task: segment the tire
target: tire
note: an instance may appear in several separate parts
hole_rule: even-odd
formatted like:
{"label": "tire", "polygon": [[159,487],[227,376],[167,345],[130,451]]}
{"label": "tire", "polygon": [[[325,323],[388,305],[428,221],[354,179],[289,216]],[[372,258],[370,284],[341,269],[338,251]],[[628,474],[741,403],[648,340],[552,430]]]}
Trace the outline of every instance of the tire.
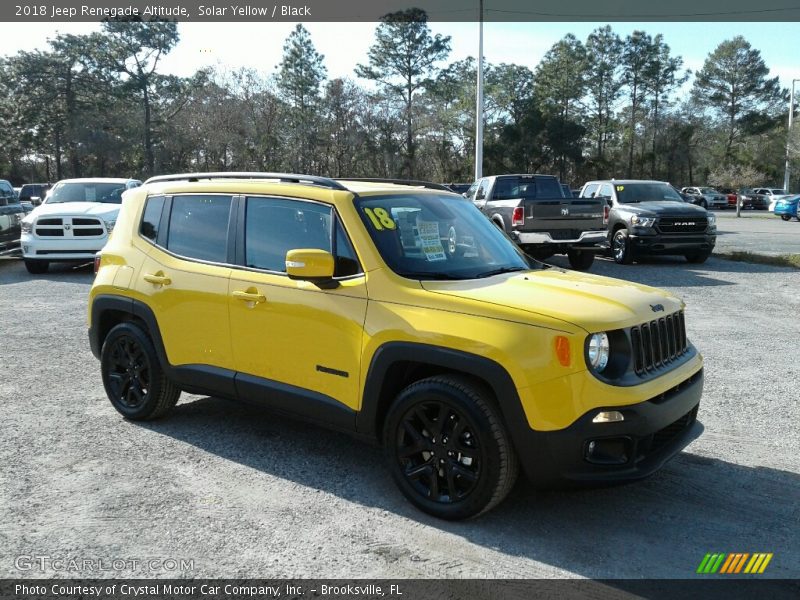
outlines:
{"label": "tire", "polygon": [[42,274],[48,271],[49,266],[49,262],[44,260],[26,259],[24,261],[26,269],[31,274]]}
{"label": "tire", "polygon": [[519,470],[517,457],[490,391],[466,376],[433,376],[412,384],[400,393],[390,408],[385,421],[383,436],[386,459],[393,479],[407,499],[419,509],[438,518],[453,520],[475,517],[493,508],[505,498],[515,483]]}
{"label": "tire", "polygon": [[689,263],[696,264],[700,264],[705,263],[710,256],[712,252],[702,251],[703,252],[690,253],[686,254],[685,257]]}
{"label": "tire", "polygon": [[570,249],[567,253],[570,265],[574,269],[583,271],[589,269],[593,263],[596,255],[591,251]]}
{"label": "tire", "polygon": [[781,215],[781,219],[784,221],[789,221],[791,218],[791,216],[789,215]]}
{"label": "tire", "polygon": [[628,237],[628,233],[626,229],[622,228],[614,232],[611,245],[612,255],[616,263],[627,265],[632,264],[633,260],[633,254]]}
{"label": "tire", "polygon": [[140,326],[133,323],[121,323],[112,328],[103,342],[101,353],[101,370],[103,383],[108,397],[115,409],[128,419],[136,421],[157,419],[167,414],[176,404],[180,395],[180,389],[168,380],[162,369],[152,342]]}

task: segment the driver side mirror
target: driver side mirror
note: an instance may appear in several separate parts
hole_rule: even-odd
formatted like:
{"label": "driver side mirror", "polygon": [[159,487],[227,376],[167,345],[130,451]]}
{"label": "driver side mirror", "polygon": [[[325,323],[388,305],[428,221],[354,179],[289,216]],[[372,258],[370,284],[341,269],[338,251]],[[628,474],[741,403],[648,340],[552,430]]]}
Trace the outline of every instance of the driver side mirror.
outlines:
{"label": "driver side mirror", "polygon": [[309,281],[324,289],[337,288],[339,283],[333,280],[335,266],[334,256],[329,252],[318,249],[294,249],[287,252],[285,262],[287,275],[292,279]]}

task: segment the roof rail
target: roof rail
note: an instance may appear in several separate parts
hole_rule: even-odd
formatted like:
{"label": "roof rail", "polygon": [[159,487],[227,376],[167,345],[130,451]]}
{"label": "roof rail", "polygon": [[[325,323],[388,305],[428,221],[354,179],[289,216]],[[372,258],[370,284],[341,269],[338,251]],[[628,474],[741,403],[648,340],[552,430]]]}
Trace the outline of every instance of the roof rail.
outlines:
{"label": "roof rail", "polygon": [[190,173],[156,176],[146,179],[145,184],[175,181],[183,181],[194,182],[202,180],[225,179],[248,179],[277,180],[282,182],[291,183],[311,184],[336,190],[349,191],[346,187],[331,178],[308,175],[261,172],[207,172],[205,173]]}
{"label": "roof rail", "polygon": [[339,180],[343,181],[385,183],[422,187],[437,190],[451,192],[452,194],[452,191],[444,185],[420,180],[410,180],[383,178],[372,178],[350,177],[340,177]]}

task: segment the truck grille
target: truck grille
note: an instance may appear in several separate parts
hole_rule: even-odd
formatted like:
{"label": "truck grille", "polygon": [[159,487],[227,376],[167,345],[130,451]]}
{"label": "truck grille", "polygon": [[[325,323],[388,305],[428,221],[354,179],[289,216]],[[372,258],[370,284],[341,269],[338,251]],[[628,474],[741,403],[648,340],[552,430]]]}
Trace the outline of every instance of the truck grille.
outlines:
{"label": "truck grille", "polygon": [[667,365],[683,355],[688,350],[688,343],[685,331],[685,323],[683,310],[675,313],[641,325],[632,327],[630,331],[634,369],[635,373],[641,376]]}
{"label": "truck grille", "polygon": [[662,217],[658,219],[656,226],[659,231],[666,234],[675,233],[689,233],[704,232],[707,228],[709,220],[705,217]]}
{"label": "truck grille", "polygon": [[51,238],[55,237],[64,238],[100,238],[104,236],[106,232],[103,222],[100,219],[91,217],[61,217],[57,218],[49,217],[44,217],[37,220],[34,227],[35,234],[39,237],[46,238]]}

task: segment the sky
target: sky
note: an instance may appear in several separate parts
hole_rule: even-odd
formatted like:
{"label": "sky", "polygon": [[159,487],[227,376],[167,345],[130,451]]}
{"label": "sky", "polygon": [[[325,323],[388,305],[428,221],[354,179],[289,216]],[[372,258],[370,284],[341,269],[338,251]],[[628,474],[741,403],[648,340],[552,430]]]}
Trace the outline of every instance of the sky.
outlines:
{"label": "sky", "polygon": [[[190,75],[200,68],[210,65],[226,71],[248,66],[264,74],[272,73],[281,60],[283,43],[296,24],[290,23],[193,23],[179,23],[180,43],[163,61],[162,72],[183,76]],[[623,37],[638,28],[652,35],[662,33],[673,54],[683,57],[685,68],[696,71],[702,68],[705,58],[721,42],[741,33],[761,54],[773,76],[778,76],[783,87],[790,88],[793,78],[800,78],[800,66],[796,42],[800,37],[800,23],[737,22],[733,23],[611,23],[613,30]],[[592,30],[606,23],[517,23],[489,22],[484,24],[484,55],[489,63],[514,63],[534,69],[547,50],[569,32],[584,42]],[[316,49],[323,55],[329,78],[346,77],[356,79],[352,69],[360,62],[366,63],[368,50],[374,39],[375,23],[312,23],[305,23]],[[46,47],[48,38],[59,32],[80,34],[99,29],[99,23],[15,23],[12,27],[4,26],[0,41],[0,56],[14,54],[19,51]],[[430,22],[432,32],[451,36],[450,62],[477,55],[478,24],[473,22],[452,23]]]}

